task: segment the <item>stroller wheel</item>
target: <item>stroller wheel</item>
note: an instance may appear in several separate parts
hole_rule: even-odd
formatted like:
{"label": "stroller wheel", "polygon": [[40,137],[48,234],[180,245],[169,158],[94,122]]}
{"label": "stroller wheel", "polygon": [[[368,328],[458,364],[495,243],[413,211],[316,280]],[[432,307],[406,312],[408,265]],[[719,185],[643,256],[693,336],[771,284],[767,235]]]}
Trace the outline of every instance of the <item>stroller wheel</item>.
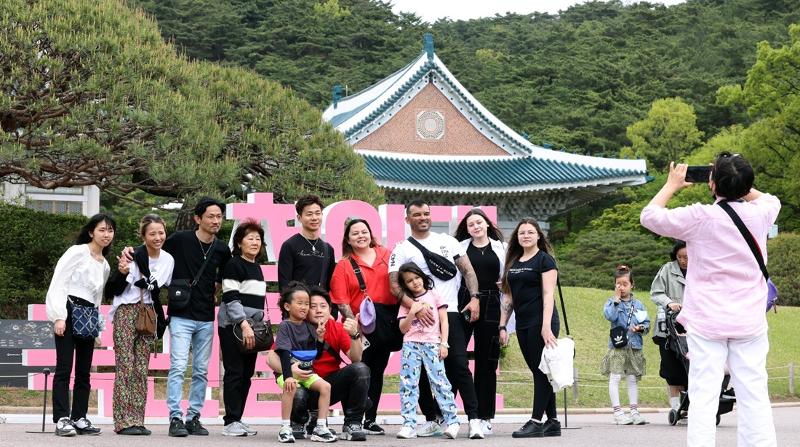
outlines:
{"label": "stroller wheel", "polygon": [[718,413],[716,416],[716,425],[719,425],[721,421],[721,417]]}
{"label": "stroller wheel", "polygon": [[679,413],[674,409],[669,410],[668,419],[670,425],[675,426],[679,420],[680,416]]}

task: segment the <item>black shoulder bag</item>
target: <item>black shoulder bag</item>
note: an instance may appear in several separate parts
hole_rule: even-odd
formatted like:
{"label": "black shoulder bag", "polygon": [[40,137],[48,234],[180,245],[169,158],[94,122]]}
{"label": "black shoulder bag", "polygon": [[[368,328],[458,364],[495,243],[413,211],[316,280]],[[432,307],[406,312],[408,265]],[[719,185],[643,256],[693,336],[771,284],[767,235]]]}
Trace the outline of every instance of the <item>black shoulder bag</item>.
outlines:
{"label": "black shoulder bag", "polygon": [[417,248],[422,254],[431,273],[437,278],[441,280],[446,281],[453,279],[457,273],[457,267],[453,262],[443,256],[432,252],[425,247],[412,237],[406,239]]}
{"label": "black shoulder bag", "polygon": [[[213,255],[212,251],[205,259],[199,270],[192,281],[185,279],[173,279],[168,287],[168,308],[169,312],[180,311],[188,307],[191,298],[192,288],[195,287],[208,263]],[[216,245],[216,238],[211,246]]]}
{"label": "black shoulder bag", "polygon": [[766,312],[773,308],[777,311],[778,292],[777,288],[770,278],[769,274],[764,261],[760,248],[751,232],[747,228],[739,216],[729,205],[727,199],[717,203],[731,218],[750,248],[767,283],[768,289],[768,293],[766,305]]}
{"label": "black shoulder bag", "polygon": [[610,336],[613,348],[622,348],[628,345],[628,338],[627,333],[630,326],[635,307],[632,301],[631,303],[630,310],[626,326],[619,326],[613,327],[610,331]]}

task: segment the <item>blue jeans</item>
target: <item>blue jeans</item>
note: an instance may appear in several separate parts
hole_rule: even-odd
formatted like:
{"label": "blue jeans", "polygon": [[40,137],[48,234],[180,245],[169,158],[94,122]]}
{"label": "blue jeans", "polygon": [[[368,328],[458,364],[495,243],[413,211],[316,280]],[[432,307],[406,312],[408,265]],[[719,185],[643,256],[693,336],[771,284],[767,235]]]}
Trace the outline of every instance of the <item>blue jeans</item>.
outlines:
{"label": "blue jeans", "polygon": [[412,427],[416,426],[417,406],[419,395],[419,382],[422,368],[425,368],[432,392],[442,412],[446,426],[457,422],[456,405],[450,383],[445,374],[444,362],[439,357],[439,343],[424,343],[407,341],[403,343],[401,360],[400,381],[401,414],[404,420],[404,425]]}
{"label": "blue jeans", "polygon": [[195,416],[199,416],[204,403],[206,394],[208,365],[211,353],[214,331],[214,321],[206,322],[177,317],[171,317],[169,326],[170,334],[170,367],[167,385],[167,403],[171,418],[181,418],[182,414],[180,406],[183,388],[184,376],[188,362],[190,347],[193,354],[192,367],[192,377],[189,395],[189,407],[187,413],[187,420],[191,420]]}

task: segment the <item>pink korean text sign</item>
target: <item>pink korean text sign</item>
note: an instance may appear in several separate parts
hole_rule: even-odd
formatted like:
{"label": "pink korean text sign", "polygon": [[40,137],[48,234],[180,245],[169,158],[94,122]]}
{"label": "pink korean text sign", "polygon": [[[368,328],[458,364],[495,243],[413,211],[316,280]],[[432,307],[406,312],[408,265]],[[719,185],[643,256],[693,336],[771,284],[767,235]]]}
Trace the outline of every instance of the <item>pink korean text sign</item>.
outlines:
{"label": "pink korean text sign", "polygon": [[[359,217],[366,220],[385,246],[392,247],[407,237],[408,230],[405,221],[405,206],[400,204],[384,204],[376,208],[365,202],[354,200],[335,202],[324,209],[322,229],[325,239],[334,247],[337,259],[341,256],[341,244],[346,220],[351,217]],[[253,219],[261,222],[265,230],[268,264],[261,266],[267,282],[277,282],[277,256],[284,241],[300,231],[299,225],[295,225],[296,212],[293,204],[275,204],[272,193],[251,193],[246,203],[228,204],[226,217],[237,222],[246,219]],[[246,406],[245,417],[279,417],[281,403],[277,400],[258,400],[259,395],[281,393],[264,359],[260,356]],[[164,387],[169,366],[169,336],[165,335],[162,352],[150,354],[146,417],[168,417],[168,412],[163,392],[156,398],[156,380]],[[212,397],[212,388],[221,388],[222,378],[220,367],[219,342],[215,333],[208,371],[208,386],[202,417],[218,417],[222,403]],[[115,372],[92,372],[91,387],[98,392],[98,416],[111,416],[113,387]],[[92,364],[104,371],[110,370],[115,365],[112,324],[106,323],[106,329],[99,337]],[[431,206],[432,222],[447,224],[451,232],[471,206]],[[24,350],[23,363],[28,366],[55,367],[55,349],[42,350]],[[267,306],[273,322],[280,321],[280,313],[277,308],[278,293],[268,293],[266,297]],[[399,399],[396,393],[383,395],[381,409],[399,410]],[[45,304],[29,306],[29,320],[46,320]],[[32,374],[29,378],[29,389],[44,390],[44,375]],[[399,373],[399,355],[394,353],[386,370],[387,376]],[[481,207],[494,222],[497,218],[495,207]],[[101,312],[106,318],[111,306],[101,306]],[[502,408],[502,396],[497,395],[498,407]],[[48,389],[52,388],[52,373],[49,377]],[[185,399],[181,405],[185,409],[188,404]]]}

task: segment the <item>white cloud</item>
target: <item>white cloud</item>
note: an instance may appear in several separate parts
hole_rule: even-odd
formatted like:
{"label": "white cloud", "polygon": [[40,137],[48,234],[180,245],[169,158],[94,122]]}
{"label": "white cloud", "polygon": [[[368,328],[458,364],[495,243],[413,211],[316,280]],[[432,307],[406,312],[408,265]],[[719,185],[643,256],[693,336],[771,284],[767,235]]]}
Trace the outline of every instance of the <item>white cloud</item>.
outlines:
{"label": "white cloud", "polygon": [[[419,16],[425,21],[432,23],[438,19],[448,17],[454,20],[467,20],[482,17],[492,17],[496,14],[503,15],[508,12],[523,14],[537,12],[556,14],[561,10],[565,10],[571,5],[585,2],[585,0],[495,0],[488,1],[484,0],[391,0],[392,6],[395,13],[402,12],[412,12]],[[662,3],[666,5],[672,5],[684,2],[684,0],[653,0],[652,3]]]}

